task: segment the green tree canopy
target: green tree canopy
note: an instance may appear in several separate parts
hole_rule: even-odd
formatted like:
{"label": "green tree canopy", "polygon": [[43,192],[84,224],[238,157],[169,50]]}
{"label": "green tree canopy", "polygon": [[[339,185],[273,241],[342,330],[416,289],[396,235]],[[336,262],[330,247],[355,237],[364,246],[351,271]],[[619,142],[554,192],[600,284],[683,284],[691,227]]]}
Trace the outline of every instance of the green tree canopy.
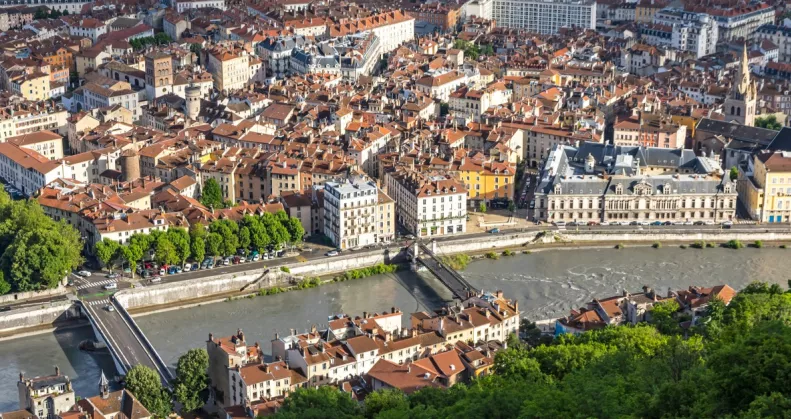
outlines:
{"label": "green tree canopy", "polygon": [[113,240],[105,239],[95,244],[95,249],[97,258],[106,266],[111,267],[110,262],[117,256],[120,251],[120,247],[119,243]]}
{"label": "green tree canopy", "polygon": [[166,236],[168,239],[174,246],[180,262],[182,264],[188,259],[191,253],[190,238],[188,231],[183,228],[173,227],[167,230]]}
{"label": "green tree canopy", "polygon": [[165,265],[178,264],[180,259],[175,245],[169,240],[168,236],[163,234],[157,239],[155,253],[155,260],[160,264]]}
{"label": "green tree canopy", "polygon": [[775,115],[768,115],[764,117],[759,117],[755,118],[754,125],[758,127],[778,131],[782,129],[783,125],[778,121]]}
{"label": "green tree canopy", "polygon": [[214,178],[209,178],[204,183],[201,196],[201,203],[206,206],[216,209],[220,209],[224,207],[223,196],[220,186]]}
{"label": "green tree canopy", "polygon": [[207,372],[209,367],[209,359],[207,351],[201,348],[190,350],[179,358],[177,365],[176,372],[177,377],[174,392],[177,401],[182,404],[184,411],[189,412],[199,409],[205,401],[201,399],[201,394],[207,387],[209,381]]}
{"label": "green tree canopy", "polygon": [[143,365],[136,365],[129,370],[125,378],[126,386],[145,407],[155,416],[161,418],[167,417],[172,411],[172,407],[169,394],[162,386],[159,375],[153,370]]}

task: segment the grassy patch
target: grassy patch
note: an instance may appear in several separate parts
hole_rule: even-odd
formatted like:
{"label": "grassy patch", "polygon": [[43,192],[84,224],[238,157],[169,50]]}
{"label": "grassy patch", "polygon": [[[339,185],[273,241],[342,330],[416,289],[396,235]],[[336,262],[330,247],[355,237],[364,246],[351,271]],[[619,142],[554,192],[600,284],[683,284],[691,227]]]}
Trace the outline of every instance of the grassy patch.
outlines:
{"label": "grassy patch", "polygon": [[392,273],[396,272],[400,267],[397,265],[391,265],[380,263],[379,264],[366,268],[357,269],[344,272],[344,275],[339,275],[333,278],[333,282],[339,282],[363,278],[374,275]]}
{"label": "grassy patch", "polygon": [[282,272],[289,273],[291,272],[289,268],[285,266],[281,266],[283,267],[280,267],[280,269]]}
{"label": "grassy patch", "polygon": [[743,243],[741,241],[737,240],[734,239],[729,241],[724,245],[726,248],[735,249],[740,249],[744,247]]}
{"label": "grassy patch", "polygon": [[516,253],[508,249],[507,249],[502,252],[503,257],[504,256],[512,256],[516,254]]}
{"label": "grassy patch", "polygon": [[485,254],[485,258],[495,260],[499,259],[499,255],[497,253],[493,252],[489,252]]}
{"label": "grassy patch", "polygon": [[699,240],[697,241],[696,241],[690,245],[691,248],[700,249],[704,249],[706,246],[706,242],[704,241]]}
{"label": "grassy patch", "polygon": [[620,250],[625,248],[624,244],[620,243],[615,246],[615,249]]}
{"label": "grassy patch", "polygon": [[754,245],[755,248],[762,248],[763,246],[763,244],[761,240],[756,240],[753,245]]}
{"label": "grassy patch", "polygon": [[457,271],[460,271],[465,269],[472,259],[471,257],[465,254],[457,254],[450,256],[442,256],[440,259],[442,263],[451,268]]}

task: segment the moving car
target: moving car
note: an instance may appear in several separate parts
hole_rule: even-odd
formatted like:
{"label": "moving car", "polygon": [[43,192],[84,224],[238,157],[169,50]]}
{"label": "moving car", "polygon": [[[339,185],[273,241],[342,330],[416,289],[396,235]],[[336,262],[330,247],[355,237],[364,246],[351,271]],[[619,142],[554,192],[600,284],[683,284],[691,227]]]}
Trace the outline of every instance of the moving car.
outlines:
{"label": "moving car", "polygon": [[335,250],[333,250],[326,253],[326,256],[331,257],[339,255],[337,254],[339,253]]}
{"label": "moving car", "polygon": [[115,273],[111,273],[106,275],[106,277],[109,279],[115,279],[119,277],[119,274]]}
{"label": "moving car", "polygon": [[108,305],[104,307],[106,308],[105,309],[110,312],[114,312],[115,310],[113,305]]}
{"label": "moving car", "polygon": [[112,290],[117,289],[117,283],[113,282],[113,283],[106,284],[103,288],[106,290]]}
{"label": "moving car", "polygon": [[89,277],[92,275],[91,272],[90,272],[86,270],[79,270],[81,271],[77,271],[76,274],[83,277]]}
{"label": "moving car", "polygon": [[151,284],[152,283],[158,283],[162,281],[162,280],[161,276],[155,276],[150,279]]}
{"label": "moving car", "polygon": [[493,228],[488,232],[491,234],[496,234],[500,232],[499,228]]}

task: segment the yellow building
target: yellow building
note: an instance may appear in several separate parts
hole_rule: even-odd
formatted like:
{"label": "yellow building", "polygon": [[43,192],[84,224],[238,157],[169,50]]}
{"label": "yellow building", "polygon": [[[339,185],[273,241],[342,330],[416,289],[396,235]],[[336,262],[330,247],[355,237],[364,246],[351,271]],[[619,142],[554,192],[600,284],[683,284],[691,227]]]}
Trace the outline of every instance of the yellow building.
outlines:
{"label": "yellow building", "polygon": [[37,101],[47,100],[51,98],[50,80],[49,75],[42,72],[34,72],[27,74],[22,74],[10,80],[11,88],[14,93],[19,95],[28,100]]}
{"label": "yellow building", "polygon": [[660,10],[668,6],[669,2],[664,0],[642,0],[636,5],[635,12],[635,16],[636,22],[643,23],[652,23],[654,15]]}
{"label": "yellow building", "polygon": [[753,157],[752,174],[741,171],[738,186],[739,199],[749,212],[752,218],[761,222],[767,222],[771,223],[791,221],[791,152],[764,150]]}
{"label": "yellow building", "polygon": [[452,170],[456,176],[466,185],[468,202],[471,207],[477,206],[482,202],[488,203],[493,200],[514,200],[514,195],[516,166],[508,162],[490,161],[464,157],[454,163]]}

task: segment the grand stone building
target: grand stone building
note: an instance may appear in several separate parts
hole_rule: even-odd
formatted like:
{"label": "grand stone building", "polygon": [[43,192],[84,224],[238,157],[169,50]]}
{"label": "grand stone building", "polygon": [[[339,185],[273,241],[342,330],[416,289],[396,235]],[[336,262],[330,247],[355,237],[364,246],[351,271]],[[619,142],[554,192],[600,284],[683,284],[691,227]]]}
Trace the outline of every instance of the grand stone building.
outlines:
{"label": "grand stone building", "polygon": [[554,223],[558,221],[584,223],[590,222],[673,221],[711,221],[718,222],[734,219],[737,196],[736,186],[723,171],[717,161],[704,157],[698,157],[690,150],[616,146],[587,142],[578,147],[555,147],[546,160],[536,192],[536,218]]}

